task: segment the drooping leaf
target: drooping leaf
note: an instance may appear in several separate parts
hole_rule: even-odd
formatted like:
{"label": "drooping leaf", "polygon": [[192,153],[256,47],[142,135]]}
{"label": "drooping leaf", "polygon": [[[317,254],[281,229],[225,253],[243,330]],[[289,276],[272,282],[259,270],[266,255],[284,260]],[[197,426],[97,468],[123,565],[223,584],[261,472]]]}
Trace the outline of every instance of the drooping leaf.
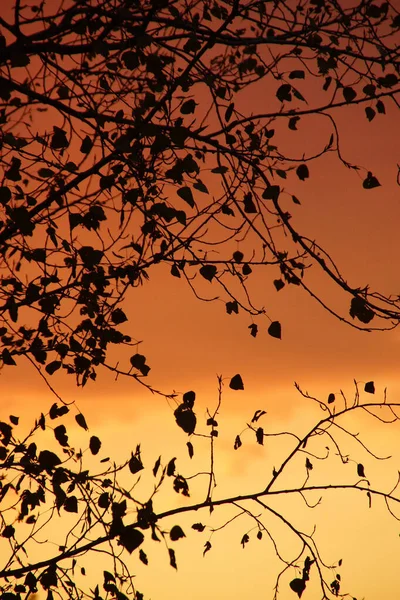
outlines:
{"label": "drooping leaf", "polygon": [[250,539],[248,534],[247,533],[242,536],[241,543],[242,547],[244,548],[247,543],[248,543]]}
{"label": "drooping leaf", "polygon": [[268,329],[268,334],[273,337],[279,339],[281,339],[281,325],[279,321],[275,321],[270,324],[270,325]]}
{"label": "drooping leaf", "polygon": [[256,431],[256,440],[258,444],[263,445],[264,441],[264,430],[262,427],[258,427]]}
{"label": "drooping leaf", "polygon": [[257,324],[253,324],[255,323],[252,324],[247,327],[250,329],[250,334],[252,337],[256,337],[258,333],[258,328]]}
{"label": "drooping leaf", "polygon": [[191,442],[187,442],[187,446],[188,450],[189,458],[193,458],[194,454],[194,448],[192,443]]}
{"label": "drooping leaf", "polygon": [[137,369],[141,372],[143,376],[147,376],[150,370],[150,368],[146,363],[146,358],[145,356],[138,353],[134,354],[130,359],[131,366]]}
{"label": "drooping leaf", "polygon": [[297,594],[300,599],[302,595],[306,588],[306,584],[304,580],[299,578],[295,578],[289,584],[291,589]]}
{"label": "drooping leaf", "polygon": [[328,396],[328,404],[330,404],[334,402],[335,400],[335,395],[334,393],[330,393]]}
{"label": "drooping leaf", "polygon": [[196,530],[194,531],[203,532],[205,530],[205,526],[201,523],[196,523],[192,525],[192,529]]}
{"label": "drooping leaf", "polygon": [[75,513],[79,512],[78,511],[78,501],[76,497],[77,496],[68,496],[64,502],[63,507],[64,508],[66,512]]}
{"label": "drooping leaf", "polygon": [[235,374],[237,375],[233,376],[229,384],[229,387],[233,390],[244,390],[244,386],[243,381],[240,375],[241,374]]}
{"label": "drooping leaf", "polygon": [[274,201],[275,203],[278,199],[280,194],[280,186],[276,185],[269,185],[264,191],[262,195],[263,200],[264,199],[270,199]]}
{"label": "drooping leaf", "polygon": [[277,279],[273,281],[273,283],[277,291],[280,291],[285,285],[285,284],[281,279]]}
{"label": "drooping leaf", "polygon": [[355,90],[351,87],[350,86],[346,86],[344,87],[343,87],[342,91],[344,98],[347,103],[351,103],[357,96],[357,94]]}
{"label": "drooping leaf", "polygon": [[355,318],[359,319],[363,323],[368,324],[375,316],[374,312],[369,308],[365,300],[361,296],[357,296],[351,299],[351,304],[349,314],[353,319]]}
{"label": "drooping leaf", "polygon": [[56,427],[55,426],[54,433],[55,437],[58,442],[59,442],[61,446],[68,446],[68,438],[66,429],[65,425],[60,425]]}
{"label": "drooping leaf", "polygon": [[175,553],[173,549],[169,548],[168,550],[169,552],[170,562],[170,566],[176,569],[177,569],[177,566]]}
{"label": "drooping leaf", "polygon": [[313,465],[307,456],[305,465],[307,470],[308,471],[309,471],[313,469]]}
{"label": "drooping leaf", "polygon": [[236,450],[242,446],[242,443],[239,435],[237,435],[235,439],[234,445],[234,449]]}
{"label": "drooping leaf", "polygon": [[305,77],[305,71],[303,70],[294,70],[289,73],[289,79],[293,80],[294,79],[304,79]]}
{"label": "drooping leaf", "polygon": [[46,372],[50,375],[54,374],[56,371],[60,369],[62,364],[61,361],[56,360],[47,364],[45,368]]}
{"label": "drooping leaf", "polygon": [[183,429],[183,431],[189,435],[193,434],[195,430],[197,421],[195,413],[188,407],[184,404],[181,404],[174,412],[175,419],[178,426]]}
{"label": "drooping leaf", "polygon": [[82,413],[78,413],[75,417],[77,424],[85,430],[86,430],[87,432],[88,428],[84,415]]}
{"label": "drooping leaf", "polygon": [[366,178],[363,182],[363,188],[366,189],[372,189],[380,186],[381,185],[376,177],[370,172],[369,171]]}
{"label": "drooping leaf", "polygon": [[119,544],[123,546],[130,554],[143,543],[144,539],[143,533],[136,528],[131,525],[123,527],[123,529],[119,536]]}
{"label": "drooping leaf", "polygon": [[358,476],[364,478],[366,477],[364,468],[363,464],[359,463],[357,465],[357,472]]}
{"label": "drooping leaf", "polygon": [[276,93],[276,97],[277,97],[279,101],[283,102],[286,101],[291,102],[292,98],[291,92],[292,88],[290,84],[282,84],[278,89]]}
{"label": "drooping leaf", "polygon": [[90,450],[93,455],[97,455],[99,452],[101,447],[101,443],[100,439],[96,436],[91,436],[90,440],[89,445]]}
{"label": "drooping leaf", "polygon": [[309,170],[306,164],[302,164],[298,166],[296,170],[296,173],[298,177],[301,181],[305,181],[308,177],[309,179]]}
{"label": "drooping leaf", "polygon": [[364,391],[368,393],[373,394],[375,393],[375,386],[373,381],[368,381],[365,385],[364,387]]}
{"label": "drooping leaf", "polygon": [[136,453],[135,455],[132,454],[128,464],[129,469],[132,474],[135,474],[144,468],[143,464],[140,457],[140,454]]}
{"label": "drooping leaf", "polygon": [[194,391],[189,391],[185,393],[184,392],[182,399],[184,404],[189,408],[193,408],[196,397],[196,395]]}
{"label": "drooping leaf", "polygon": [[199,271],[203,278],[205,278],[207,281],[211,282],[212,280],[215,276],[217,272],[217,267],[214,265],[203,265],[200,269]]}
{"label": "drooping leaf", "polygon": [[186,537],[182,529],[179,525],[174,525],[170,531],[170,538],[172,541],[176,541],[182,538]]}
{"label": "drooping leaf", "polygon": [[234,102],[230,103],[225,112],[225,119],[228,123],[229,122],[232,116],[234,108]]}
{"label": "drooping leaf", "polygon": [[184,186],[177,191],[177,195],[181,198],[192,208],[195,206],[195,203],[192,191],[188,186]]}
{"label": "drooping leaf", "polygon": [[207,541],[204,546],[203,557],[204,557],[207,552],[212,548],[211,542]]}

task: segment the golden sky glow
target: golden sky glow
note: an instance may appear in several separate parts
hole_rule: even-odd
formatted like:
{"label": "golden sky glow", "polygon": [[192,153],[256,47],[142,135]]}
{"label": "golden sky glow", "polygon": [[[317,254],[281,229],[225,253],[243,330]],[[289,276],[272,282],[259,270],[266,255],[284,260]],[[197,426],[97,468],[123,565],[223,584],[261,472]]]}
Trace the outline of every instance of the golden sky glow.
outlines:
{"label": "golden sky glow", "polygon": [[[212,412],[217,403],[217,375],[223,375],[225,384],[222,405],[218,418],[220,435],[216,441],[216,488],[213,499],[259,490],[263,476],[267,482],[289,443],[269,438],[261,448],[249,431],[243,436],[243,447],[235,451],[232,443],[258,408],[268,411],[262,422],[266,432],[302,431],[320,416],[320,409],[295,391],[294,382],[321,399],[342,389],[351,398],[354,382],[375,381],[377,398],[382,398],[386,386],[390,398],[399,398],[399,331],[362,333],[334,319],[301,289],[289,285],[277,293],[273,285],[274,271],[255,270],[249,288],[255,303],[266,307],[269,315],[283,324],[282,341],[268,336],[264,325],[256,339],[249,336],[249,315],[227,315],[224,300],[211,303],[198,301],[184,281],[170,276],[169,267],[153,266],[148,283],[128,293],[124,309],[129,319],[124,331],[142,343],[138,346],[151,367],[149,383],[165,392],[196,390],[196,414],[204,432],[207,407]],[[362,109],[348,106],[336,111],[343,157],[372,171],[382,186],[368,192],[362,188],[363,172],[345,169],[332,154],[310,162],[310,179],[303,183],[291,174],[284,186],[301,199],[301,206],[290,205],[291,216],[300,230],[316,240],[330,253],[351,285],[369,286],[384,293],[400,293],[399,188],[396,184],[400,124],[399,113],[388,105],[386,114],[368,123]],[[166,546],[146,541],[149,566],[142,565],[134,554],[128,561],[137,577],[137,584],[147,600],[213,600],[272,599],[279,565],[269,539],[257,540],[253,522],[244,516],[215,534],[194,532],[190,525],[198,520],[217,530],[236,512],[229,507],[216,509],[211,516],[204,510],[177,519],[188,537],[175,543],[178,571],[170,568]],[[324,493],[322,503],[314,509],[306,508],[300,498],[278,500],[300,528],[310,534],[316,523],[320,550],[328,564],[344,559],[340,572],[344,591],[349,591],[359,600],[396,600],[399,594],[398,565],[400,524],[388,514],[383,503],[374,499],[371,509],[361,493],[335,490]],[[174,404],[151,394],[134,381],[105,372],[83,389],[75,387],[72,378],[56,372],[50,383],[65,401],[76,400],[93,433],[103,440],[102,455],[121,461],[141,442],[144,464],[150,470],[160,453],[166,462],[176,455],[181,472],[189,477],[208,468],[208,440],[194,436],[195,458],[190,462],[186,448],[187,436],[174,424]],[[23,363],[16,368],[3,368],[0,373],[2,419],[16,413],[25,427],[56,400],[33,366]],[[398,425],[391,427],[369,420],[354,418],[351,425],[353,431],[360,429],[374,453],[393,456],[393,461],[365,462],[367,476],[377,488],[388,489],[396,483],[400,454]],[[298,126],[298,132],[277,131],[281,151],[303,152],[304,142],[310,150],[326,136],[319,119],[303,119]],[[205,498],[207,477],[189,480],[194,497],[187,499],[166,490],[156,496],[157,510],[164,510]],[[349,298],[339,292],[315,266],[306,276],[339,312],[348,313]],[[325,463],[316,461],[311,477],[318,481],[331,481],[340,477],[339,460],[333,456]],[[291,558],[293,540],[271,518],[271,531],[283,554]],[[264,89],[257,98],[240,97],[243,112],[260,110],[269,90]],[[95,552],[85,558],[89,581],[95,569],[107,568],[107,560]],[[282,576],[279,600],[292,600],[296,597],[288,587],[292,572]],[[228,388],[229,379],[238,372],[242,376],[246,390],[234,392]],[[321,597],[311,570],[311,579],[303,598],[309,600]],[[71,418],[70,435],[79,447],[86,438]],[[153,482],[146,474],[138,488],[144,501]],[[218,293],[211,283],[201,282],[201,293],[210,298]],[[251,540],[243,549],[240,540],[247,531]],[[212,549],[202,558],[205,541],[211,540]],[[118,347],[112,351],[115,362],[121,358]],[[244,242],[239,249],[250,252],[252,247]],[[345,477],[352,481],[352,462]],[[176,524],[173,518],[165,523],[165,528]],[[290,473],[289,481],[296,480],[297,473]],[[211,176],[203,181],[212,188]]]}

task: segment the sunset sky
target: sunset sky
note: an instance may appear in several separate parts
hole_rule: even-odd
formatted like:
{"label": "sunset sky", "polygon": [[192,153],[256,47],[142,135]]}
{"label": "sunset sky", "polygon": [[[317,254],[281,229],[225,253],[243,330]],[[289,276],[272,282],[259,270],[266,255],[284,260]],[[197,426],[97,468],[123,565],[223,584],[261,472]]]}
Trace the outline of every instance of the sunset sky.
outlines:
{"label": "sunset sky", "polygon": [[[261,321],[258,337],[250,337],[248,314],[226,315],[225,301],[203,302],[196,299],[184,280],[171,277],[170,268],[160,265],[149,270],[150,280],[142,287],[129,291],[124,308],[129,320],[122,329],[138,341],[151,369],[148,382],[165,393],[197,391],[196,411],[200,431],[206,432],[207,407],[212,413],[218,401],[218,374],[224,378],[223,400],[218,418],[220,435],[216,441],[216,464],[217,486],[213,499],[260,490],[290,444],[269,437],[262,448],[248,430],[242,437],[243,447],[233,450],[234,437],[244,430],[257,408],[268,412],[260,423],[266,432],[291,431],[301,434],[322,415],[319,407],[296,392],[294,382],[321,400],[341,390],[351,399],[356,379],[362,389],[366,381],[375,381],[377,399],[381,399],[387,386],[389,400],[400,400],[399,354],[400,331],[361,332],[333,318],[298,286],[287,286],[278,293],[273,286],[274,268],[255,268],[249,286],[255,304],[265,306],[270,317],[283,323],[281,341],[267,335],[268,321]],[[400,193],[396,181],[400,151],[400,122],[398,109],[387,101],[387,115],[379,115],[369,124],[361,107],[345,107],[336,111],[343,157],[373,172],[382,186],[372,190],[363,190],[364,171],[347,170],[332,153],[310,163],[310,178],[302,183],[292,174],[284,185],[301,200],[301,206],[289,206],[294,224],[328,251],[349,283],[362,288],[366,285],[387,295],[400,293],[399,264]],[[257,541],[253,523],[244,516],[215,534],[193,532],[191,524],[198,521],[217,529],[236,513],[231,507],[216,509],[211,516],[206,510],[166,521],[165,529],[179,522],[188,537],[174,544],[179,570],[170,568],[165,546],[146,540],[147,568],[132,555],[132,569],[137,575],[137,586],[147,600],[211,600],[272,599],[279,566],[273,547],[266,538]],[[299,497],[278,501],[304,532],[311,533],[315,522],[323,560],[332,565],[343,558],[341,570],[342,590],[361,600],[396,600],[399,588],[398,567],[400,523],[389,515],[382,502],[374,500],[370,509],[366,497],[355,492],[328,491],[317,509],[307,509]],[[51,384],[65,401],[76,400],[89,425],[91,434],[99,435],[103,443],[102,454],[122,461],[141,442],[144,465],[151,470],[160,453],[165,464],[175,455],[182,474],[189,476],[208,469],[208,441],[200,437],[191,438],[196,452],[192,462],[187,455],[187,436],[175,425],[173,403],[150,393],[131,379],[99,371],[97,383],[89,382],[84,389],[75,387],[73,378],[58,374],[51,376]],[[0,371],[2,420],[15,413],[26,427],[56,400],[31,364],[21,362],[17,368],[7,367]],[[372,485],[387,490],[395,485],[400,462],[399,425],[385,426],[371,419],[351,420],[352,431],[360,430],[372,451],[380,455],[393,454],[393,460],[377,463],[370,458],[364,465]],[[312,118],[298,124],[298,132],[277,131],[281,151],[316,148],[324,135],[323,125]],[[305,276],[334,308],[348,316],[350,301],[314,266]],[[193,498],[187,499],[165,489],[155,501],[158,512],[205,497],[208,480],[200,477],[192,480]],[[330,462],[314,461],[314,481],[338,481],[342,472],[347,483],[353,463],[341,468],[337,457]],[[291,540],[271,519],[271,531],[288,559],[295,553]],[[300,574],[293,571],[282,576],[279,600],[295,600],[287,582]],[[316,575],[311,567],[311,579],[302,599],[320,599]],[[95,568],[108,568],[100,555],[85,557],[89,578]],[[243,112],[256,111],[264,99],[242,96]],[[238,372],[244,380],[245,391],[230,391],[229,380]],[[77,446],[87,439],[71,419],[69,431]],[[219,293],[210,282],[201,282],[201,291],[210,297]],[[143,500],[151,489],[152,479],[145,476],[141,486]],[[365,458],[351,443],[348,448],[356,464]],[[289,480],[303,482],[303,472],[291,474]],[[204,545],[209,538],[213,548],[202,558]],[[247,531],[251,540],[243,549],[240,540]]]}

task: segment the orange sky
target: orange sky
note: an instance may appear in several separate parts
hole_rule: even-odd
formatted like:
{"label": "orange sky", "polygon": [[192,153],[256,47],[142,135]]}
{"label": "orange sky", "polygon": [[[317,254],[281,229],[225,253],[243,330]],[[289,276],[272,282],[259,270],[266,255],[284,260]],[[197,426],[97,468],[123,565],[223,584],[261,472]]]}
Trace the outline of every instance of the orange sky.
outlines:
{"label": "orange sky", "polygon": [[[400,393],[398,358],[400,339],[399,331],[363,333],[338,322],[296,286],[287,286],[277,294],[272,283],[273,272],[260,270],[253,275],[250,288],[257,302],[267,307],[269,315],[283,324],[282,341],[266,335],[267,321],[256,339],[250,336],[248,315],[226,315],[224,302],[200,303],[182,281],[172,277],[161,265],[150,272],[150,282],[129,294],[125,308],[130,320],[125,332],[142,341],[140,348],[151,368],[149,383],[165,392],[196,390],[198,420],[217,402],[217,373],[228,379],[237,372],[243,376],[245,391],[232,393],[226,384],[220,420],[220,438],[216,441],[217,454],[218,498],[223,492],[238,493],[257,490],[264,468],[269,475],[275,456],[268,443],[261,449],[248,434],[243,448],[234,452],[233,441],[257,408],[269,412],[263,424],[273,430],[302,428],[308,420],[319,413],[293,389],[294,380],[311,393],[325,399],[328,393],[344,389],[351,397],[354,378],[362,383],[374,379],[379,399],[386,385],[392,398]],[[340,125],[342,153],[353,162],[371,169],[383,186],[366,192],[357,173],[348,171],[329,155],[310,164],[311,178],[305,184],[289,176],[287,187],[301,199],[301,207],[290,206],[294,222],[332,254],[351,284],[373,288],[386,293],[398,293],[400,250],[398,228],[400,218],[399,189],[396,184],[400,123],[398,112],[387,106],[387,115],[368,123],[361,108],[348,107],[335,113]],[[148,599],[156,600],[272,598],[278,565],[272,547],[253,537],[244,550],[239,541],[251,526],[240,521],[212,536],[213,548],[203,560],[202,553],[207,536],[189,530],[191,523],[201,519],[218,528],[231,514],[229,509],[216,511],[210,520],[206,513],[178,519],[188,537],[176,543],[178,573],[169,567],[165,551],[148,542],[145,550],[151,559],[148,568],[133,560],[139,588]],[[342,576],[343,590],[367,600],[397,599],[399,587],[398,578],[399,525],[376,502],[370,510],[364,497],[331,492],[313,513],[296,501],[289,510],[308,532],[316,521],[328,563],[343,558]],[[172,407],[161,397],[152,395],[128,378],[116,380],[107,373],[99,373],[97,382],[76,390],[71,379],[55,374],[50,381],[65,400],[76,399],[93,432],[103,440],[104,455],[125,457],[140,441],[150,467],[160,453],[167,459],[177,455],[185,472],[194,472],[207,457],[205,441],[193,440],[198,456],[192,465],[186,455],[186,436],[175,426]],[[3,418],[12,412],[27,420],[47,409],[55,399],[29,364],[1,370]],[[399,454],[399,429],[390,431],[371,422],[365,431],[373,446],[395,455],[397,461],[369,466],[377,481],[390,482],[396,479]],[[298,138],[311,146],[321,140],[321,130],[306,120],[298,125],[299,133],[282,132],[282,146],[294,149]],[[306,275],[337,308],[348,313],[349,299],[336,291],[315,267]],[[294,600],[287,578],[282,581],[280,600]],[[164,510],[184,500],[166,492]],[[304,600],[320,598],[312,578]],[[282,536],[282,545],[290,555],[291,542]],[[201,289],[213,295],[213,288],[206,281]]]}

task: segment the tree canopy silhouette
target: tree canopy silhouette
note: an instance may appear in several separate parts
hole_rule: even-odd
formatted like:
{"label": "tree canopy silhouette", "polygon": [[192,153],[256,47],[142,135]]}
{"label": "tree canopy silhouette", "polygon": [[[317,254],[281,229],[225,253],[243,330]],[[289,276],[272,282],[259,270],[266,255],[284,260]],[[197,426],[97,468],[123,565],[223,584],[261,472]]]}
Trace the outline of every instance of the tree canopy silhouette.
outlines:
{"label": "tree canopy silhouette", "polygon": [[[108,345],[133,343],[119,328],[128,318],[122,304],[128,289],[143,285],[155,263],[169,264],[172,277],[184,278],[200,298],[206,294],[200,280],[211,282],[209,299],[224,296],[228,314],[248,311],[250,333],[257,336],[259,318],[268,318],[270,336],[281,338],[280,318],[253,304],[247,285],[255,270],[266,269],[277,292],[286,286],[300,286],[337,317],[358,328],[388,328],[398,324],[400,302],[398,295],[385,296],[369,289],[368,282],[349,283],[325,250],[299,230],[289,211],[301,201],[290,192],[294,181],[312,178],[319,157],[329,153],[354,172],[366,194],[380,185],[372,166],[358,167],[342,156],[336,114],[354,105],[365,115],[365,123],[385,116],[387,104],[397,111],[400,15],[391,3],[362,2],[350,8],[337,1],[281,2],[182,2],[108,0],[26,5],[16,1],[8,18],[0,17],[1,70],[0,91],[2,185],[0,191],[2,217],[0,235],[2,270],[1,303],[3,362],[12,366],[21,355],[29,356],[51,374],[61,368],[75,375],[80,384],[95,376],[98,365],[116,368],[107,362]],[[312,154],[288,155],[279,150],[283,129],[305,141],[296,125],[312,117],[329,122],[328,136],[319,140],[320,149]],[[348,294],[348,309],[340,314],[307,279],[309,267],[320,269]],[[121,370],[141,379],[150,371],[143,355],[135,354]],[[254,101],[262,94],[262,108]]]}
{"label": "tree canopy silhouette", "polygon": [[[27,359],[48,378],[61,369],[74,376],[79,386],[95,379],[99,366],[132,377],[153,391],[146,378],[151,368],[131,332],[125,333],[130,314],[124,302],[129,291],[146,283],[153,265],[167,265],[172,277],[185,279],[199,300],[223,297],[227,314],[248,313],[250,335],[257,336],[260,319],[267,319],[269,336],[280,340],[283,328],[279,317],[254,303],[248,284],[256,270],[265,269],[274,294],[291,285],[303,289],[337,318],[358,329],[388,329],[399,323],[400,297],[371,290],[367,282],[349,282],[326,250],[300,230],[290,211],[302,202],[293,192],[294,184],[312,178],[321,157],[328,154],[344,168],[351,169],[365,195],[381,185],[372,165],[357,166],[341,153],[341,130],[335,115],[352,107],[363,115],[365,126],[398,110],[400,14],[394,3],[364,0],[351,6],[339,0],[261,1],[76,0],[31,4],[14,0],[0,17],[0,212],[0,329],[2,366],[18,368]],[[224,381],[219,377],[217,406],[201,424],[195,413],[195,392],[172,396],[176,423],[189,437],[187,452],[192,459],[196,435],[210,446],[204,497],[191,503],[190,477],[182,473],[174,457],[161,457],[149,468],[138,444],[122,465],[102,456],[102,440],[90,434],[85,451],[75,449],[68,432],[70,412],[75,412],[75,423],[88,433],[89,427],[82,412],[58,398],[47,413],[40,415],[27,435],[18,435],[18,415],[0,423],[2,561],[0,583],[3,600],[19,600],[44,589],[48,597],[140,599],[128,554],[149,563],[142,545],[163,540],[171,567],[178,568],[174,544],[188,534],[178,522],[170,527],[170,520],[231,506],[245,523],[241,545],[266,538],[284,567],[277,577],[274,599],[284,581],[300,599],[313,577],[323,599],[341,596],[340,558],[333,566],[324,563],[315,534],[305,533],[271,498],[301,498],[310,510],[314,493],[356,491],[371,504],[380,497],[394,518],[399,501],[397,479],[389,492],[370,482],[365,461],[384,460],[344,422],[349,415],[361,413],[386,425],[398,421],[399,403],[367,398],[376,391],[374,383],[356,384],[353,400],[336,391],[323,400],[297,389],[319,412],[307,432],[273,431],[261,424],[265,409],[258,409],[243,431],[232,438],[232,448],[238,452],[250,430],[257,445],[283,437],[287,442],[286,452],[258,490],[215,499],[214,449]],[[284,136],[294,136],[300,148],[305,143],[300,125],[311,118],[329,124],[317,139],[320,149],[292,154],[282,150]],[[348,296],[347,308],[340,313],[307,278],[307,270],[319,269]],[[99,548],[110,558],[110,567],[94,587],[85,586],[82,557]],[[64,531],[64,543],[39,559],[34,555],[43,528]],[[295,540],[293,555],[285,557],[268,524],[276,519]],[[156,504],[158,491],[168,485],[188,502],[167,510]],[[155,481],[145,500],[136,496],[135,485],[146,466]],[[216,531],[197,519],[190,527],[204,537],[204,555],[212,549],[211,537]],[[117,365],[107,352],[112,344],[129,347]],[[239,373],[229,378],[229,393],[241,392],[245,384]],[[340,465],[346,474],[338,484],[330,480],[329,464]],[[357,449],[350,454],[342,444],[345,437]]]}

